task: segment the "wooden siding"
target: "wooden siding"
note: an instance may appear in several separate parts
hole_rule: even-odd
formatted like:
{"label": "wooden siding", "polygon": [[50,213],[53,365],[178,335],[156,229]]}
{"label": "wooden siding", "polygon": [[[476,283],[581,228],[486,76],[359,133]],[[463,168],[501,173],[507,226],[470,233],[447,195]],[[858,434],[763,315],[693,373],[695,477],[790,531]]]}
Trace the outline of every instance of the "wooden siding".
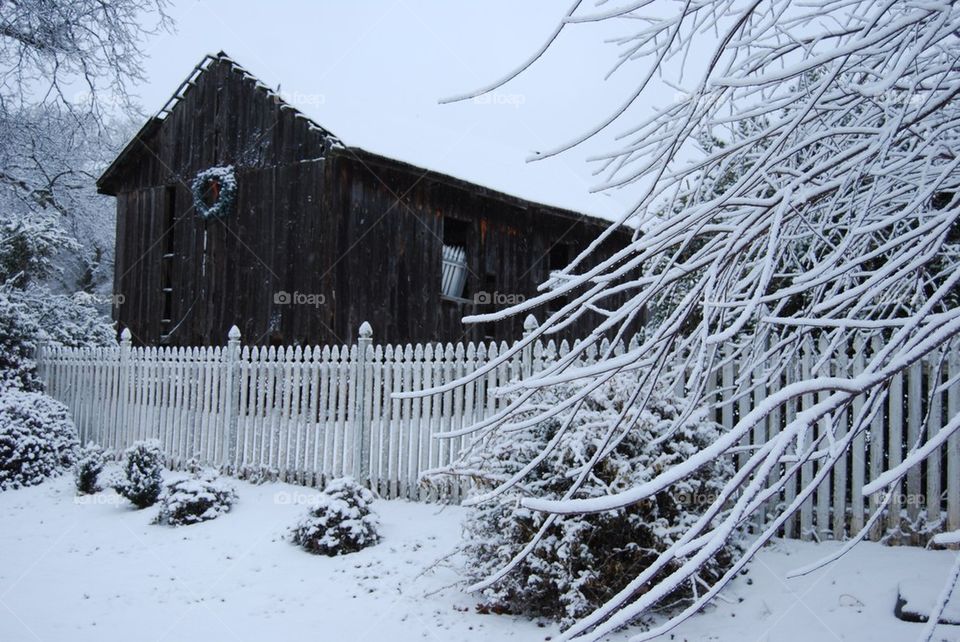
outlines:
{"label": "wooden siding", "polygon": [[[100,182],[102,191],[117,194],[117,242],[115,291],[124,301],[114,309],[120,327],[131,329],[136,344],[207,345],[219,343],[229,327],[236,324],[250,344],[348,343],[361,321],[369,320],[378,336],[388,342],[511,340],[522,334],[521,317],[483,326],[462,326],[461,316],[495,309],[472,301],[479,292],[517,298],[532,296],[548,274],[550,249],[556,242],[570,245],[571,258],[602,231],[602,224],[590,218],[536,204],[355,149],[330,144],[330,135],[276,100],[252,78],[227,61],[216,58],[195,79],[165,119],[148,128],[143,142],[133,142]],[[235,164],[238,188],[234,210],[222,219],[204,220],[193,209],[189,184],[197,172],[212,166]],[[469,268],[465,297],[460,301],[441,297],[441,254],[445,221],[460,220]],[[586,319],[566,333],[571,339],[588,331],[595,320]]]}

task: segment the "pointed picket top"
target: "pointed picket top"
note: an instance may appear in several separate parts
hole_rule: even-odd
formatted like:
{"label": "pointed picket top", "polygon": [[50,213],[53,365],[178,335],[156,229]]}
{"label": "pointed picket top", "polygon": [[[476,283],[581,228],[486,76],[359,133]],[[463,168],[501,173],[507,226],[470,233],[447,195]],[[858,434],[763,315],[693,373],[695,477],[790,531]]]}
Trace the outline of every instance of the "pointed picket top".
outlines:
{"label": "pointed picket top", "polygon": [[424,348],[422,343],[417,343],[414,352],[414,358],[416,362],[422,362],[424,359]]}
{"label": "pointed picket top", "polygon": [[383,360],[384,354],[383,346],[379,344],[373,347],[373,352],[374,358],[377,362],[381,362]]}
{"label": "pointed picket top", "polygon": [[404,347],[404,351],[403,356],[406,361],[411,361],[413,354],[413,348],[411,344],[407,343]]}
{"label": "pointed picket top", "polygon": [[474,343],[472,341],[467,344],[466,353],[466,358],[471,362],[475,361],[477,351]]}
{"label": "pointed picket top", "polygon": [[320,357],[323,362],[329,362],[331,358],[331,351],[329,345],[324,345],[320,351]]}
{"label": "pointed picket top", "polygon": [[358,335],[360,339],[372,339],[373,334],[373,330],[371,325],[365,320],[360,326],[358,331]]}
{"label": "pointed picket top", "polygon": [[610,342],[608,338],[604,337],[601,342],[600,347],[600,354],[605,355],[609,354],[611,346]]}
{"label": "pointed picket top", "polygon": [[477,360],[482,362],[486,359],[487,355],[487,348],[485,344],[481,342],[477,348],[476,354]]}
{"label": "pointed picket top", "polygon": [[528,314],[523,323],[523,327],[525,334],[532,332],[537,329],[540,325],[536,318],[533,314]]}
{"label": "pointed picket top", "polygon": [[563,357],[570,353],[570,345],[567,339],[563,339],[560,344],[559,349],[559,357]]}
{"label": "pointed picket top", "polygon": [[302,346],[297,345],[294,350],[294,361],[299,362],[303,361],[304,352]]}
{"label": "pointed picket top", "polygon": [[458,342],[454,349],[454,355],[457,360],[462,362],[464,358],[465,354],[463,343]]}

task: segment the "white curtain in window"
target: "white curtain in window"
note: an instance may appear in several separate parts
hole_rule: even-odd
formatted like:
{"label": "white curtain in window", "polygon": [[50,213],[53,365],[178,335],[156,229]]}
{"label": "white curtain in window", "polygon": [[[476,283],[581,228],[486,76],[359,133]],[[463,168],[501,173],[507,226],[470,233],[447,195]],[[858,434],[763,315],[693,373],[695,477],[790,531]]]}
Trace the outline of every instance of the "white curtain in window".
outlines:
{"label": "white curtain in window", "polygon": [[450,297],[463,297],[467,274],[466,253],[464,247],[443,245],[442,250],[442,295]]}

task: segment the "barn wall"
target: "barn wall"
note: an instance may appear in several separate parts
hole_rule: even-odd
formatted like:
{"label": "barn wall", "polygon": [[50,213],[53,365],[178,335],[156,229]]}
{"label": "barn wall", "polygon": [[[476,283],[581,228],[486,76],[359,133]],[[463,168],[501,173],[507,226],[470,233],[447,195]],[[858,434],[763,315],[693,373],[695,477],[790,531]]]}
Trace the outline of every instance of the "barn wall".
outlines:
{"label": "barn wall", "polygon": [[[601,232],[602,226],[586,218],[569,218],[536,206],[524,206],[465,190],[434,179],[372,162],[369,158],[353,156],[350,150],[339,150],[328,159],[331,185],[329,213],[339,221],[340,248],[346,248],[336,266],[334,330],[345,338],[352,338],[362,320],[370,321],[377,339],[390,342],[479,340],[484,338],[515,339],[522,331],[523,317],[512,317],[492,324],[466,326],[460,321],[464,315],[494,311],[498,306],[475,303],[477,293],[530,298],[548,274],[550,249],[558,240],[570,246],[571,259]],[[441,251],[445,218],[465,221],[469,225],[467,301],[454,301],[441,297]],[[598,319],[592,316],[570,328],[565,337],[581,336],[592,328]],[[548,310],[540,309],[533,311],[542,320]]]}
{"label": "barn wall", "polygon": [[[238,325],[247,344],[351,343],[361,322],[370,321],[378,341],[401,342],[514,339],[522,332],[522,317],[483,326],[462,326],[461,316],[495,309],[472,301],[478,292],[530,297],[547,275],[551,245],[558,239],[571,246],[571,257],[598,235],[602,227],[590,219],[573,217],[441,177],[343,149],[325,150],[323,136],[290,110],[282,108],[228,63],[215,60],[173,110],[109,180],[106,187],[117,193],[117,245],[115,290],[124,300],[114,311],[120,327],[129,327],[137,344],[207,345],[224,343],[230,325]],[[238,194],[234,211],[222,219],[202,220],[193,209],[189,185],[197,171],[226,163],[237,166]],[[467,302],[441,299],[441,250],[445,217],[469,222]],[[569,329],[566,336],[580,336],[591,328],[594,318]]]}

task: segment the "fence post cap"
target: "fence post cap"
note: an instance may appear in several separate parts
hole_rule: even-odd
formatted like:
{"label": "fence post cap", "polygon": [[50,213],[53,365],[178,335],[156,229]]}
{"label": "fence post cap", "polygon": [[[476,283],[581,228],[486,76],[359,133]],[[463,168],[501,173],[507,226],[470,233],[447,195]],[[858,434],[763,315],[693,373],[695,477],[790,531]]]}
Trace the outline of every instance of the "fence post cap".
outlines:
{"label": "fence post cap", "polygon": [[359,337],[362,339],[368,339],[372,338],[373,332],[372,327],[368,322],[364,321],[359,328]]}
{"label": "fence post cap", "polygon": [[241,337],[241,333],[237,325],[232,325],[228,332],[228,339],[231,341],[238,341]]}
{"label": "fence post cap", "polygon": [[124,328],[121,333],[120,337],[122,343],[130,343],[132,339],[132,334],[129,328]]}
{"label": "fence post cap", "polygon": [[539,327],[539,323],[533,314],[528,314],[524,321],[523,326],[525,332],[530,332],[537,329]]}

